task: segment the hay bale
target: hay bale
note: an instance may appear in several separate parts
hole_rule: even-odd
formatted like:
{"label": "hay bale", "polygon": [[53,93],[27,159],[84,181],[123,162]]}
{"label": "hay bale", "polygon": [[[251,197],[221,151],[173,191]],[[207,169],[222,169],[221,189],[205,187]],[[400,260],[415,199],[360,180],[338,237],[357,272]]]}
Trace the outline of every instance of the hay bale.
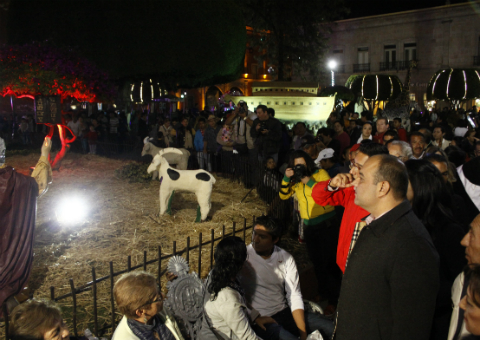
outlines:
{"label": "hay bale", "polygon": [[[69,152],[63,160],[60,170],[53,173],[53,182],[47,193],[38,200],[33,267],[29,287],[35,291],[35,297],[50,298],[50,286],[55,287],[55,295],[59,296],[71,292],[68,279],[72,278],[76,287],[92,280],[90,268],[95,267],[97,278],[109,275],[109,261],[113,262],[114,271],[126,269],[127,256],[131,256],[131,266],[143,264],[143,253],[147,251],[148,260],[155,259],[160,245],[163,255],[171,254],[173,250],[173,241],[177,241],[175,249],[180,250],[186,247],[187,237],[190,237],[190,246],[197,245],[200,232],[204,242],[209,240],[213,228],[215,237],[221,236],[224,224],[227,232],[231,232],[233,221],[237,224],[237,237],[244,234],[240,232],[245,218],[250,226],[253,216],[260,216],[268,208],[253,191],[245,203],[239,203],[249,190],[238,183],[216,176],[217,181],[212,192],[211,220],[203,223],[195,223],[197,201],[194,194],[183,192],[176,193],[172,206],[172,215],[159,216],[159,181],[129,183],[116,175],[115,170],[136,163],[110,159],[94,155],[81,155]],[[68,199],[77,195],[83,196],[89,204],[88,218],[79,225],[69,226],[59,225],[55,217],[55,210],[63,199]],[[79,332],[88,327],[92,330],[93,306],[92,292],[88,291],[77,295],[78,309],[80,313],[78,327]],[[110,323],[111,314],[109,284],[109,279],[97,285],[98,294],[99,325]],[[12,165],[20,172],[28,174],[30,166],[35,166],[39,154],[30,154],[25,156],[17,155],[7,159],[8,164]],[[211,254],[211,246],[203,246],[202,251],[202,278],[208,274]],[[58,303],[63,307],[67,322],[71,326],[72,299],[68,298]],[[197,249],[190,252],[191,269],[197,272],[199,255]],[[148,265],[147,270],[156,275],[158,264]],[[167,260],[162,262],[162,270],[166,269]],[[251,231],[247,231],[247,241],[251,236]],[[306,258],[298,257],[304,263]],[[165,289],[164,279],[162,285]]]}

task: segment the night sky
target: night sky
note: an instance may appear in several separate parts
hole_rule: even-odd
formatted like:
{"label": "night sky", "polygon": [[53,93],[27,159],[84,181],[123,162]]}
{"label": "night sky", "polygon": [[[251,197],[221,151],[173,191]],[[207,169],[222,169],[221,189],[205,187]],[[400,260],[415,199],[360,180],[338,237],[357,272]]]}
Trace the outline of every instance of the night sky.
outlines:
{"label": "night sky", "polygon": [[[344,0],[351,11],[350,14],[345,17],[345,19],[366,16],[375,15],[398,12],[432,7],[441,6],[446,4],[446,0]],[[449,0],[450,4],[456,4],[466,2],[469,0]]]}

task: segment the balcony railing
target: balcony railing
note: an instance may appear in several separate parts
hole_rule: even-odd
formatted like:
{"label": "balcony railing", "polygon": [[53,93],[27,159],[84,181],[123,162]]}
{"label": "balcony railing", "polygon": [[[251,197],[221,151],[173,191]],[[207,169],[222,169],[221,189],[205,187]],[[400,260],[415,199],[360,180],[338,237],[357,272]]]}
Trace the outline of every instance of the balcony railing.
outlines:
{"label": "balcony railing", "polygon": [[480,56],[474,56],[473,59],[473,66],[480,66]]}
{"label": "balcony railing", "polygon": [[367,64],[353,64],[353,71],[354,73],[363,72],[370,72],[370,63],[365,63]]}
{"label": "balcony railing", "polygon": [[[410,61],[397,61],[395,62],[380,62],[379,65],[379,71],[383,71],[394,70],[398,71],[400,70],[404,70],[408,68]],[[413,68],[417,68],[416,66]]]}

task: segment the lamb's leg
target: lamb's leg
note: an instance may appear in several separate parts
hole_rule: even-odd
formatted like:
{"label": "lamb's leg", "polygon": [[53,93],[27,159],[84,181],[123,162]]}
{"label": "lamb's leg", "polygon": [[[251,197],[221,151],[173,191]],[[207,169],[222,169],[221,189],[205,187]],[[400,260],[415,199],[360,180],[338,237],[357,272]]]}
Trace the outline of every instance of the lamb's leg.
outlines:
{"label": "lamb's leg", "polygon": [[160,215],[162,215],[166,212],[167,214],[171,214],[171,207],[170,207],[173,196],[174,191],[172,191],[168,188],[161,186],[160,189]]}
{"label": "lamb's leg", "polygon": [[212,188],[210,186],[209,192],[204,191],[196,193],[197,199],[200,207],[201,215],[201,221],[205,221],[211,208],[211,201],[210,203],[211,197],[211,192]]}

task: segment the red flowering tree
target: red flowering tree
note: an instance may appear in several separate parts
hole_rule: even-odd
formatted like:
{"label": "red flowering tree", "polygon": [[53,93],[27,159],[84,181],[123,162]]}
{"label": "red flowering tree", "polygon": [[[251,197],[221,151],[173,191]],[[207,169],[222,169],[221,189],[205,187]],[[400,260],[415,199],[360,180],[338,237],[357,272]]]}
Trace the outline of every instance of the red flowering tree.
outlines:
{"label": "red flowering tree", "polygon": [[[1,96],[12,95],[19,98],[27,96],[33,99],[37,96],[60,96],[62,101],[68,97],[75,97],[78,101],[89,102],[111,102],[115,96],[117,90],[108,77],[107,73],[100,70],[88,60],[80,57],[71,49],[61,49],[44,43],[33,43],[20,46],[6,46],[0,49],[0,92]],[[76,138],[64,124],[57,124],[62,145],[52,164],[53,169],[57,166],[69,148],[69,144]],[[50,138],[53,133],[54,126],[50,125]],[[72,137],[68,138],[65,130],[69,130]]]}
{"label": "red flowering tree", "polygon": [[106,72],[99,69],[88,60],[80,57],[72,50],[58,48],[44,43],[34,43],[21,46],[6,46],[0,49],[0,95],[9,95],[22,96],[26,95],[34,97],[39,95],[46,96],[52,96],[59,95],[63,99],[70,96],[75,98],[79,101],[96,102],[111,102],[117,92]]}

